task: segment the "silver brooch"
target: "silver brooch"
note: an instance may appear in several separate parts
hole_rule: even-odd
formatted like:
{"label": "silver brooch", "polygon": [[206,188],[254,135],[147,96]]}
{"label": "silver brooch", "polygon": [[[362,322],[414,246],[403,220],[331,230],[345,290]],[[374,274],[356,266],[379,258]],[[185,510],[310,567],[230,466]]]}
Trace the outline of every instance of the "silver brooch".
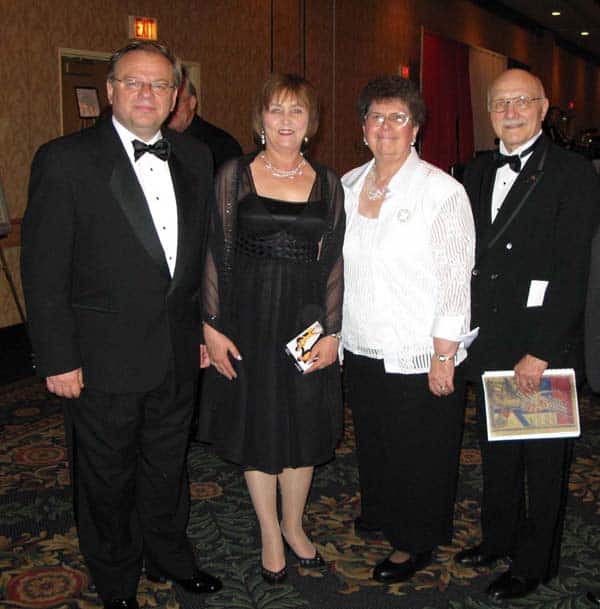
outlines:
{"label": "silver brooch", "polygon": [[398,210],[397,214],[397,218],[399,222],[405,222],[409,219],[410,215],[410,214],[409,210],[405,208],[402,208]]}

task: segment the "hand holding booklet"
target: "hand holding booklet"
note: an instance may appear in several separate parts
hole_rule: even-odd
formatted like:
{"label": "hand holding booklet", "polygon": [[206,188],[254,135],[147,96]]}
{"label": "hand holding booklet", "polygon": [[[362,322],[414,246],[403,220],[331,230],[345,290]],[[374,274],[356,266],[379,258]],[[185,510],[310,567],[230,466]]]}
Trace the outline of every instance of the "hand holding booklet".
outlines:
{"label": "hand holding booklet", "polygon": [[323,328],[319,322],[315,321],[309,326],[303,330],[289,341],[285,346],[285,351],[290,355],[293,360],[295,365],[299,371],[304,372],[310,367],[310,359],[311,355],[310,351],[323,333]]}
{"label": "hand holding booklet", "polygon": [[482,376],[484,391],[488,441],[537,439],[567,437],[577,437],[581,434],[574,369],[551,369],[544,372],[539,389],[529,394],[522,393],[516,383],[514,371],[486,371]]}

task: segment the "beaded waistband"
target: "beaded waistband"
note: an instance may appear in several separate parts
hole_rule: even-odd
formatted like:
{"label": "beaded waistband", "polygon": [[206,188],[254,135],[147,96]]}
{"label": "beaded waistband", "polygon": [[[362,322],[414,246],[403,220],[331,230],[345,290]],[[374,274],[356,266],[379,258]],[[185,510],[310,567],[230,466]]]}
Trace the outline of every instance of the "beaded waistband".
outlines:
{"label": "beaded waistband", "polygon": [[312,262],[317,259],[318,251],[318,244],[313,242],[293,238],[287,235],[283,236],[280,232],[279,234],[267,237],[259,237],[241,233],[237,235],[236,244],[236,252],[249,256],[260,258],[283,259],[298,262]]}

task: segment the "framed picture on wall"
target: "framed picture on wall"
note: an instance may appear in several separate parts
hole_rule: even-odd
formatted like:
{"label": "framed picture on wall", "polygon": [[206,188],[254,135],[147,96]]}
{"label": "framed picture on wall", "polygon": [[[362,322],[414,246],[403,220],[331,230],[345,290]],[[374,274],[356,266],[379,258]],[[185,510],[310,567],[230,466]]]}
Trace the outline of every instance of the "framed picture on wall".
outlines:
{"label": "framed picture on wall", "polygon": [[79,117],[83,119],[86,118],[97,118],[100,114],[100,108],[98,92],[97,88],[93,87],[75,87],[75,94],[76,94]]}

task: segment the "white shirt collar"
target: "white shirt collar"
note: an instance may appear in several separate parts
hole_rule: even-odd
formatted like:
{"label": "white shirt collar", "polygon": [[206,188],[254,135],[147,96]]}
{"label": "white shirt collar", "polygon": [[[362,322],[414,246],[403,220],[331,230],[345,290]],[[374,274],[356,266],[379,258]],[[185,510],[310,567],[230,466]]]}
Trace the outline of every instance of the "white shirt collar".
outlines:
{"label": "white shirt collar", "polygon": [[[406,184],[402,184],[405,179],[406,175],[411,173],[414,168],[420,161],[420,157],[414,148],[411,148],[409,155],[403,164],[390,181],[387,188],[392,191],[406,188]],[[344,177],[343,183],[348,188],[357,193],[360,193],[367,175],[375,163],[375,159],[373,158],[358,169],[351,171],[352,177]]]}
{"label": "white shirt collar", "polygon": [[[132,143],[134,140],[138,140],[142,141],[140,137],[136,135],[120,123],[113,114],[112,119],[113,124],[126,152],[132,163],[134,163],[134,151]],[[160,129],[150,140],[144,143],[152,144],[159,140],[162,136]]]}
{"label": "white shirt collar", "polygon": [[541,129],[537,134],[520,146],[512,151],[513,152],[508,152],[502,140],[500,141],[499,148],[500,153],[507,155],[519,155],[525,150],[531,146],[541,136],[542,132]]}
{"label": "white shirt collar", "polygon": [[411,175],[416,165],[420,162],[420,158],[414,147],[411,147],[409,155],[403,164],[391,179],[388,185],[389,191],[406,190],[407,181],[407,177]]}

